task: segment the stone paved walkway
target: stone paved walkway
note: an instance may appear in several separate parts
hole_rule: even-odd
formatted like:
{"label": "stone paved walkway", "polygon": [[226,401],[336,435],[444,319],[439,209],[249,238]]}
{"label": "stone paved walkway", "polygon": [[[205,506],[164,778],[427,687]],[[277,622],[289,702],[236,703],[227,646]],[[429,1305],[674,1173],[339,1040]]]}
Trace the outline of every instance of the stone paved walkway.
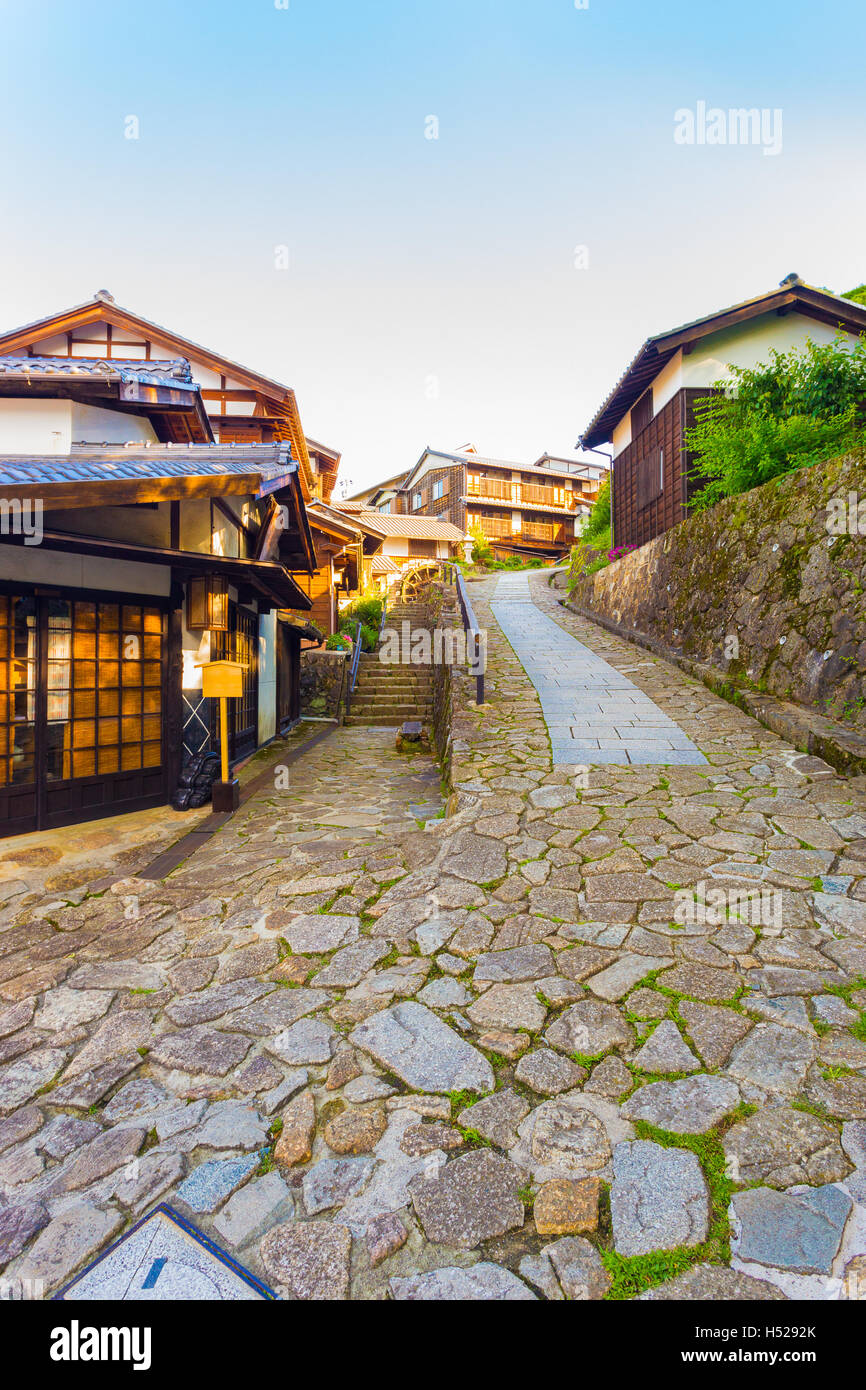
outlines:
{"label": "stone paved walkway", "polygon": [[119,878],[78,902],[18,888],[0,908],[0,1258],[5,1279],[42,1279],[48,1294],[160,1200],[168,1201],[286,1299],[863,1298],[866,1261],[866,793],[671,668],[561,609],[542,574],[531,580],[533,601],[549,620],[628,678],[702,749],[703,765],[598,765],[578,782],[573,764],[553,763],[540,697],[490,611],[496,580],[472,585],[473,607],[489,635],[488,703],[478,709],[455,688],[448,817],[439,817],[439,773],[427,758],[400,759],[388,730],[344,729],[321,741],[164,883]]}
{"label": "stone paved walkway", "polygon": [[704,755],[670,717],[666,715],[627,677],[562,629],[532,602],[527,574],[503,574],[497,581],[491,605],[491,611],[539,694],[550,736],[553,764],[581,762],[589,764],[705,764]]}

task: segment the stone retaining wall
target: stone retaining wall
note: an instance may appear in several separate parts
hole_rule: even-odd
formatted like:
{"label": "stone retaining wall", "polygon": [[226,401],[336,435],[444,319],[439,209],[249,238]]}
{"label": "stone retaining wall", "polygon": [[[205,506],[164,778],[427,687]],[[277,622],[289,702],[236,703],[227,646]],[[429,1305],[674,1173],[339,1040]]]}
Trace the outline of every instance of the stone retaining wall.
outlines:
{"label": "stone retaining wall", "polygon": [[[600,572],[580,579],[569,600],[573,609],[657,641],[690,660],[706,663],[723,673],[736,686],[794,701],[861,733],[866,732],[866,601],[866,534],[858,535],[857,502],[862,499],[863,529],[866,533],[866,454],[801,470],[696,515]],[[847,505],[846,530],[829,529],[841,501]]]}
{"label": "stone retaining wall", "polygon": [[338,718],[340,713],[348,663],[348,657],[343,653],[312,649],[306,649],[301,654],[300,690],[302,715],[307,717]]}

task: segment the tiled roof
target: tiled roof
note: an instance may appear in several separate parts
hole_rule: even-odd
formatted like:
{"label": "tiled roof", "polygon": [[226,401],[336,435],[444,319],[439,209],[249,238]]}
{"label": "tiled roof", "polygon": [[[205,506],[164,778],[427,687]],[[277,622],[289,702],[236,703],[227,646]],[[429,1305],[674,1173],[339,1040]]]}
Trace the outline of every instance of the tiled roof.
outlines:
{"label": "tiled roof", "polygon": [[336,524],[340,529],[358,536],[362,534],[360,526],[354,521],[350,515],[324,502],[317,500],[307,504],[307,513],[311,524],[315,526],[318,520],[325,526],[329,524]]}
{"label": "tiled roof", "polygon": [[383,555],[376,555],[372,557],[371,567],[373,575],[392,574],[400,574],[400,568],[390,557]]}
{"label": "tiled roof", "polygon": [[[481,468],[499,468],[522,472],[541,477],[568,477],[573,478],[579,476],[579,471],[586,463],[582,460],[574,460],[572,466],[559,468],[546,466],[539,466],[537,462],[527,463],[506,460],[460,451],[445,451],[427,447],[418,464],[428,455],[456,463],[462,463]],[[419,467],[416,463],[413,475]]]}
{"label": "tiled roof", "polygon": [[0,356],[0,378],[30,380],[63,379],[132,382],[198,391],[198,384],[193,380],[190,363],[184,359],[157,361],[126,360],[121,359],[21,356]]}
{"label": "tiled roof", "polygon": [[291,473],[295,468],[288,443],[259,445],[151,445],[146,448],[138,445],[125,448],[81,447],[72,455],[10,456],[0,457],[0,487],[46,484],[75,481],[102,482],[125,480],[212,476],[228,473],[259,473],[268,480]]}
{"label": "tiled roof", "polygon": [[367,530],[386,536],[403,537],[413,539],[464,540],[464,533],[450,523],[427,517],[388,514],[353,506],[349,514]]}

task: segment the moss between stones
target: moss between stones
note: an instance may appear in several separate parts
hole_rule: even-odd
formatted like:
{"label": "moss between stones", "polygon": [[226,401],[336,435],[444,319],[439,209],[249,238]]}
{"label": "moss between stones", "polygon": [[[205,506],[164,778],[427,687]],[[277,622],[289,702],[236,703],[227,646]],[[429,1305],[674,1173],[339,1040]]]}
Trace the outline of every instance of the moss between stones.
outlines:
{"label": "moss between stones", "polygon": [[676,1147],[694,1153],[700,1165],[709,1191],[710,1209],[707,1238],[697,1246],[683,1246],[639,1256],[624,1257],[612,1249],[601,1249],[601,1258],[613,1281],[605,1299],[613,1301],[629,1299],[678,1275],[698,1264],[730,1264],[730,1229],[727,1211],[736,1185],[727,1175],[722,1136],[742,1115],[738,1112],[704,1135],[681,1135],[662,1130],[644,1122],[636,1122],[634,1127],[638,1138],[650,1141],[666,1148]]}

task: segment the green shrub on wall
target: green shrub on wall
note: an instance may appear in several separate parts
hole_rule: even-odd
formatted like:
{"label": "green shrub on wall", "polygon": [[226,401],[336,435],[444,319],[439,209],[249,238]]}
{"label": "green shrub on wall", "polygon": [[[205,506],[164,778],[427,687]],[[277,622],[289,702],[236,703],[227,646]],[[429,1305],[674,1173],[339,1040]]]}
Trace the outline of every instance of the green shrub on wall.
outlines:
{"label": "green shrub on wall", "polygon": [[570,552],[568,587],[570,592],[583,575],[594,573],[603,568],[610,562],[608,556],[611,546],[610,515],[610,482],[609,477],[602,486],[579,539],[575,543]]}
{"label": "green shrub on wall", "polygon": [[715,394],[697,400],[694,407],[695,425],[686,432],[686,446],[694,455],[689,476],[704,484],[691,503],[695,509],[706,509],[725,497],[742,493],[787,473],[851,451],[866,444],[866,337],[854,343],[840,333],[832,344],[816,344],[809,339],[804,348],[782,353],[771,349],[770,361],[749,369],[731,366],[732,380],[716,383]]}
{"label": "green shrub on wall", "polygon": [[350,636],[353,640],[359,619],[362,625],[361,630],[362,649],[366,652],[374,651],[378,641],[378,634],[383,612],[383,600],[375,595],[356,599],[340,612],[339,632]]}

